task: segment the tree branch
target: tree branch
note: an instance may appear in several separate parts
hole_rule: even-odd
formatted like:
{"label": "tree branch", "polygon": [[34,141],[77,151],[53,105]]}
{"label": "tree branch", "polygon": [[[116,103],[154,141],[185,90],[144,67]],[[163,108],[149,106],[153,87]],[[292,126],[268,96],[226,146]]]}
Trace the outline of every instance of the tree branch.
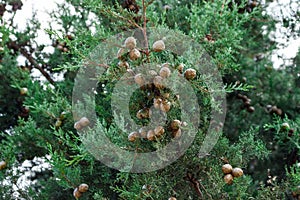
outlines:
{"label": "tree branch", "polygon": [[199,185],[200,187],[200,185],[199,181],[195,178],[194,177],[191,173],[187,173],[187,176],[185,178],[190,182],[192,186],[195,190],[197,194],[200,199],[203,199],[203,195],[201,191]]}
{"label": "tree branch", "polygon": [[145,40],[146,54],[147,58],[149,55],[149,47],[147,33],[147,23],[146,12],[147,6],[145,4],[145,0],[142,1],[143,7],[143,30],[142,28],[143,32],[143,35]]}
{"label": "tree branch", "polygon": [[115,13],[116,12],[111,12],[113,11],[106,9],[108,10],[100,10],[101,13],[106,14],[110,14],[114,17],[118,18],[124,21],[128,21],[126,22],[129,23],[131,25],[135,26],[137,28],[142,29],[137,23],[130,19],[124,17]]}
{"label": "tree branch", "polygon": [[25,49],[17,44],[15,44],[17,43],[12,41],[9,43],[9,47],[10,47],[15,50],[20,52],[35,68],[39,70],[44,77],[53,85],[55,85],[55,81],[51,78],[50,74],[47,73],[37,62],[32,56],[32,55],[28,53]]}

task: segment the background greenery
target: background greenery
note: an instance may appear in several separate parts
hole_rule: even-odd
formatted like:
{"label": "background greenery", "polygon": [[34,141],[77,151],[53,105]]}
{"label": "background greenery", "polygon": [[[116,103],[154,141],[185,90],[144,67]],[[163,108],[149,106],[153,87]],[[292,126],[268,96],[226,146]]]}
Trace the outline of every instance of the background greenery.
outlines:
{"label": "background greenery", "polygon": [[[299,37],[299,4],[291,18],[283,17],[275,20],[265,13],[269,0],[263,5],[255,1],[232,1],[228,0],[206,1],[175,1],[171,0],[147,1],[147,27],[163,27],[180,31],[199,42],[209,54],[221,73],[225,85],[227,104],[227,114],[221,137],[210,154],[200,159],[197,154],[208,125],[208,119],[203,119],[194,142],[184,155],[171,165],[158,171],[140,174],[125,173],[109,168],[98,161],[87,151],[74,127],[74,120],[72,114],[72,93],[75,76],[81,65],[81,61],[86,58],[94,47],[106,38],[134,27],[129,21],[142,25],[143,1],[123,0],[106,1],[92,0],[66,0],[51,16],[54,21],[61,25],[62,29],[53,29],[50,24],[46,31],[53,42],[54,52],[45,52],[45,45],[36,43],[37,31],[40,26],[39,19],[33,17],[25,30],[19,31],[13,22],[15,13],[22,9],[22,2],[17,0],[2,1],[0,5],[1,34],[0,71],[0,138],[1,144],[0,159],[8,164],[0,172],[0,199],[74,199],[72,190],[82,183],[89,184],[89,189],[80,199],[167,199],[172,196],[180,200],[191,199],[300,199],[300,137],[299,133],[300,129],[300,53],[293,59],[291,64],[274,70],[270,58],[277,44],[269,37],[274,31],[276,22],[281,22],[291,32],[285,37]],[[125,71],[119,70],[116,59],[98,83],[106,88],[107,94],[100,86],[97,90],[96,109],[99,120],[106,129],[109,137],[118,145],[130,148],[135,145],[127,141],[127,133],[115,134],[120,132],[113,122],[110,106],[111,92],[117,79]],[[226,163],[244,169],[244,176],[235,179],[233,184],[229,185],[224,182],[221,167]],[[197,75],[197,81],[191,81],[200,100],[200,105],[205,117],[209,115],[211,107],[209,96],[197,88],[206,84]],[[158,148],[157,142],[140,142],[139,147],[149,150]],[[32,70],[39,70],[47,81],[40,81],[32,76]],[[22,188],[18,181],[26,173],[30,185]],[[132,98],[139,106],[144,100],[140,90]],[[45,158],[44,162],[51,164],[51,168],[39,167],[38,157]],[[25,64],[20,65],[17,61],[18,55],[26,58]],[[32,164],[25,169],[20,167],[26,159]],[[155,60],[164,61],[162,54],[154,54]],[[28,88],[28,94],[20,95],[20,88]],[[63,74],[63,80],[56,80],[52,77],[58,74]],[[168,117],[172,119],[179,115],[173,110]],[[133,114],[140,108],[132,108]],[[289,128],[284,127],[282,123],[288,123]],[[5,15],[10,15],[9,19],[4,19]],[[69,10],[74,9],[74,13]]]}

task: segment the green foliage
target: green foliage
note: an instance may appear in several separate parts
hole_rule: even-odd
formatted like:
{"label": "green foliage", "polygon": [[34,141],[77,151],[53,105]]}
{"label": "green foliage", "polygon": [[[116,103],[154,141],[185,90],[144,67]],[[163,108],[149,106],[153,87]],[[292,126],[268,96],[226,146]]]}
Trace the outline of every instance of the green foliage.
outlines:
{"label": "green foliage", "polygon": [[283,148],[289,152],[290,152],[296,149],[296,150],[300,150],[300,148],[299,144],[300,144],[298,132],[299,132],[300,119],[298,118],[297,118],[293,121],[289,119],[286,117],[283,119],[276,117],[273,123],[271,124],[267,124],[263,127],[268,130],[269,130],[274,134],[274,138],[278,145],[282,146]]}
{"label": "green foliage", "polygon": [[[1,38],[0,67],[0,141],[1,145],[0,160],[7,162],[6,167],[0,169],[0,199],[49,199],[73,199],[73,190],[82,183],[89,184],[89,190],[79,199],[143,199],[147,200],[166,199],[172,196],[182,199],[295,199],[300,197],[299,138],[300,124],[299,111],[300,87],[299,68],[300,53],[293,61],[293,65],[280,69],[273,69],[269,55],[276,45],[267,37],[274,29],[275,21],[263,13],[265,9],[262,5],[254,6],[246,1],[176,1],[172,0],[152,1],[127,1],[67,0],[49,15],[60,27],[55,30],[50,24],[46,32],[52,41],[53,52],[45,52],[45,44],[36,44],[37,31],[40,27],[40,22],[34,16],[23,31],[19,31],[13,22],[15,13],[22,7],[19,1],[4,2],[0,1]],[[196,96],[201,114],[195,113],[196,108],[190,107],[190,111],[182,115],[178,98],[173,90],[156,88],[152,85],[147,88],[137,88],[130,97],[129,108],[131,118],[138,124],[149,125],[149,119],[140,119],[135,115],[139,110],[153,105],[153,98],[169,93],[172,107],[167,116],[164,135],[155,141],[150,141],[140,138],[133,142],[128,141],[126,118],[112,109],[113,92],[127,70],[118,64],[117,48],[94,53],[100,43],[121,32],[135,28],[141,30],[145,22],[147,30],[156,27],[161,28],[149,38],[149,45],[166,34],[173,34],[172,30],[190,37],[204,49],[181,57],[169,51],[144,53],[141,59],[132,61],[128,52],[124,53],[120,59],[127,62],[132,70],[139,70],[140,66],[148,62],[160,65],[168,61],[171,71],[175,72],[180,63],[184,64],[183,72],[189,68],[197,69],[193,62],[206,52],[212,57],[202,61],[203,69],[210,69],[214,63],[220,71],[225,87],[220,87],[210,75],[197,71],[197,76],[189,81]],[[122,149],[134,152],[150,152],[162,149],[173,140],[171,129],[167,128],[174,119],[183,120],[185,114],[199,117],[200,123],[196,128],[189,120],[182,128],[183,134],[190,134],[191,130],[197,130],[192,144],[178,160],[162,169],[146,173],[136,173],[122,172],[111,168],[100,162],[99,157],[107,155],[100,150],[106,143],[111,142]],[[97,82],[94,99],[84,94],[87,91],[78,91],[86,105],[72,105],[74,79],[85,67],[83,61],[107,52],[114,52],[113,58],[105,67],[101,76],[94,77]],[[212,111],[224,112],[219,102],[211,96],[211,92],[227,95],[227,115],[225,124],[219,124],[218,129],[208,133]],[[234,179],[233,184],[229,185],[224,182],[222,168],[224,162],[243,169],[245,175]],[[86,114],[85,110],[95,110],[97,119],[90,118],[93,128],[86,127],[80,131],[75,130],[74,123]],[[213,134],[220,137],[212,151],[205,155],[199,154],[199,150],[207,134]],[[33,165],[27,169],[37,174],[26,175],[32,180],[27,187],[21,188],[17,181],[27,173],[20,167],[25,160]],[[39,166],[33,160],[39,157],[44,158],[52,166],[48,169],[42,168],[38,174],[35,169]],[[33,69],[38,70],[47,81],[41,81],[32,76]],[[122,155],[116,155],[114,159],[121,169],[125,164]],[[174,74],[169,79],[173,86],[179,85]],[[285,21],[284,26],[292,26],[297,18]],[[16,62],[19,56],[25,57],[27,61],[23,64]],[[62,74],[65,79],[58,81],[52,78]],[[20,88],[28,88],[28,93],[21,95]],[[181,45],[182,38],[173,37],[174,41]],[[266,35],[261,34],[263,25],[266,29]],[[127,96],[119,92],[117,97],[122,98]],[[139,13],[131,9],[139,6]],[[165,158],[165,154],[159,154],[160,158]],[[9,17],[7,8],[13,15]],[[86,80],[83,84],[88,84],[90,80]],[[178,152],[167,152],[173,154]]]}
{"label": "green foliage", "polygon": [[249,91],[252,87],[253,89],[253,86],[241,83],[236,82],[225,86],[225,88],[226,92],[231,93],[229,92],[240,91]]}

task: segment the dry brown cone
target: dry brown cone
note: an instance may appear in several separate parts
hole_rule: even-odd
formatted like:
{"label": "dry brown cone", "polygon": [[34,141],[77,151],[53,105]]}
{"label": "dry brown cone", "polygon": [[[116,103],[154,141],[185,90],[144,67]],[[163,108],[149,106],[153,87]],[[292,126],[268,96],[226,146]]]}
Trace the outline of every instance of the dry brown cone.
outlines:
{"label": "dry brown cone", "polygon": [[126,48],[130,49],[131,50],[135,48],[137,43],[135,38],[133,37],[128,37],[125,41],[124,43]]}
{"label": "dry brown cone", "polygon": [[171,70],[167,67],[162,67],[159,72],[159,75],[163,78],[168,78],[171,74]]}
{"label": "dry brown cone", "polygon": [[173,133],[173,138],[176,139],[180,138],[182,134],[182,132],[180,128],[177,130],[175,130],[171,133]]}
{"label": "dry brown cone", "polygon": [[161,126],[157,126],[154,130],[155,135],[158,137],[162,136],[163,135],[165,131],[163,127]]}
{"label": "dry brown cone", "polygon": [[141,57],[141,54],[139,50],[137,49],[132,49],[129,53],[129,58],[134,61],[135,60],[136,60]]}
{"label": "dry brown cone", "polygon": [[226,174],[224,177],[224,179],[225,183],[229,185],[233,183],[233,181],[234,177],[230,174]]}
{"label": "dry brown cone", "polygon": [[160,110],[164,112],[169,112],[169,111],[171,108],[171,103],[168,101],[163,101],[160,105]]}
{"label": "dry brown cone", "polygon": [[222,166],[222,170],[224,174],[230,174],[231,173],[233,168],[232,167],[230,164],[225,164]]}
{"label": "dry brown cone", "polygon": [[239,177],[243,175],[243,170],[240,168],[234,168],[232,171],[232,175],[235,177]]}
{"label": "dry brown cone", "polygon": [[147,138],[150,142],[151,141],[155,140],[155,134],[153,130],[149,130],[147,133]]}
{"label": "dry brown cone", "polygon": [[160,52],[164,50],[165,50],[165,45],[163,40],[159,40],[155,42],[154,42],[152,47],[155,52]]}
{"label": "dry brown cone", "polygon": [[195,78],[196,76],[196,70],[195,70],[191,68],[187,69],[184,73],[184,77],[188,80],[191,80]]}
{"label": "dry brown cone", "polygon": [[131,142],[133,142],[137,139],[139,134],[137,133],[139,132],[131,132],[128,136],[128,140]]}
{"label": "dry brown cone", "polygon": [[0,170],[2,170],[6,168],[7,164],[5,161],[0,161]]}

